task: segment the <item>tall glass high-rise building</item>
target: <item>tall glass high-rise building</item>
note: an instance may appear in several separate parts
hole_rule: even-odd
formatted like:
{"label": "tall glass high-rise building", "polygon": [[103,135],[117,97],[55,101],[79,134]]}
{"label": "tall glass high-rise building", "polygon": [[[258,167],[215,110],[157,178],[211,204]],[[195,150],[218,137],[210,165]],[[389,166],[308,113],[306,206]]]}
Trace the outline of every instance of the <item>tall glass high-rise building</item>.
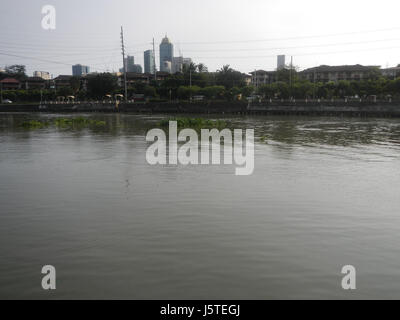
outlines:
{"label": "tall glass high-rise building", "polygon": [[144,52],[144,72],[147,73],[154,74],[155,72],[154,58],[154,54],[153,50],[148,50]]}
{"label": "tall glass high-rise building", "polygon": [[170,41],[166,35],[162,40],[161,44],[160,45],[160,71],[169,72],[171,72],[171,69],[166,67],[168,64],[164,62],[170,62],[170,64],[172,64],[173,58],[173,45]]}
{"label": "tall glass high-rise building", "polygon": [[90,68],[87,66],[82,65],[78,64],[72,66],[72,72],[73,76],[80,76],[88,74],[90,72]]}
{"label": "tall glass high-rise building", "polygon": [[285,55],[278,55],[277,58],[277,69],[280,70],[285,68]]}
{"label": "tall glass high-rise building", "polygon": [[125,63],[127,68],[127,72],[135,72],[134,69],[135,69],[134,65],[135,66],[134,56],[129,56],[129,54],[126,58],[126,62]]}

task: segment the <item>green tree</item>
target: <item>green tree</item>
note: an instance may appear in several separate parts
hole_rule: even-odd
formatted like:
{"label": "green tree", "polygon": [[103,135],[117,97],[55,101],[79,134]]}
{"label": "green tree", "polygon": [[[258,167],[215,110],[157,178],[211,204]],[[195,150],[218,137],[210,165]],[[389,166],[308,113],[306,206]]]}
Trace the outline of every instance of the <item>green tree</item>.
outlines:
{"label": "green tree", "polygon": [[245,83],[244,74],[231,68],[229,65],[224,65],[221,69],[217,71],[216,76],[216,84],[225,86],[225,88],[229,90],[230,89],[235,86],[240,87],[242,87],[246,85]]}
{"label": "green tree", "polygon": [[107,94],[113,93],[114,91],[117,87],[117,77],[109,73],[102,73],[89,78],[87,86],[88,86],[88,91],[91,97],[96,98],[101,98],[105,96]]}
{"label": "green tree", "polygon": [[25,79],[27,77],[26,74],[26,69],[25,65],[20,65],[16,64],[14,65],[6,66],[5,71],[4,75],[3,73],[3,78],[8,77],[17,78],[15,79],[21,80]]}
{"label": "green tree", "polygon": [[177,94],[178,98],[183,99],[188,99],[192,96],[199,94],[201,90],[201,88],[197,86],[191,86],[193,87],[187,86],[180,86],[177,91]]}
{"label": "green tree", "polygon": [[145,87],[143,92],[146,97],[156,97],[157,93],[156,95],[156,89],[153,87],[148,85],[146,86]]}
{"label": "green tree", "polygon": [[200,63],[197,65],[197,69],[199,73],[208,72],[208,68],[202,63]]}
{"label": "green tree", "polygon": [[208,86],[203,88],[201,88],[203,89],[199,92],[208,98],[211,99],[215,99],[222,98],[224,95],[225,91],[225,87],[223,86]]}

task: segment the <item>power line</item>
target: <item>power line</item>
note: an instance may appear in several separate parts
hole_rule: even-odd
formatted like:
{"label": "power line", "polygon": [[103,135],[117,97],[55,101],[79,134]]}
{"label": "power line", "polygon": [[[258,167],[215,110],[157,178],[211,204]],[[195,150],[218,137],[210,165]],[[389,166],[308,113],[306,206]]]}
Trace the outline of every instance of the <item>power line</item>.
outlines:
{"label": "power line", "polygon": [[393,27],[391,28],[379,29],[348,32],[331,34],[308,35],[306,36],[296,36],[281,38],[273,38],[259,39],[239,40],[223,41],[225,40],[220,41],[186,42],[179,42],[182,44],[192,45],[193,44],[220,44],[239,43],[260,42],[279,41],[296,40],[300,39],[321,38],[338,36],[349,35],[363,34],[379,32],[390,31],[400,30],[400,27]]}
{"label": "power line", "polygon": [[351,45],[363,44],[372,43],[384,42],[395,41],[400,41],[400,38],[393,38],[391,39],[386,39],[370,40],[354,42],[355,41],[349,42],[333,43],[323,44],[299,46],[281,47],[258,48],[235,49],[226,49],[216,50],[218,49],[210,50],[187,50],[187,52],[223,52],[242,51],[246,52],[247,51],[258,51],[279,50],[296,49],[307,48],[328,47],[332,46]]}

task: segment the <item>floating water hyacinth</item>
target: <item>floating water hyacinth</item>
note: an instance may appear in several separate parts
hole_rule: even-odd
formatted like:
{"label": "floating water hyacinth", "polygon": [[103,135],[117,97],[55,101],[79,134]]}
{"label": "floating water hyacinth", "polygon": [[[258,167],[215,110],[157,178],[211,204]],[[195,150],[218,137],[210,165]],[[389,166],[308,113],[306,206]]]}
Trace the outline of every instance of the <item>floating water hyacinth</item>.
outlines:
{"label": "floating water hyacinth", "polygon": [[189,128],[198,129],[205,128],[203,129],[218,128],[225,128],[227,127],[227,123],[225,121],[221,120],[213,120],[201,118],[174,118],[170,119],[165,119],[160,121],[159,124],[160,127],[168,127],[170,121],[176,121],[177,123],[177,127],[181,129],[182,128]]}
{"label": "floating water hyacinth", "polygon": [[57,127],[79,127],[98,126],[102,126],[107,125],[105,121],[94,120],[82,117],[78,117],[76,118],[57,118],[54,123]]}
{"label": "floating water hyacinth", "polygon": [[43,121],[31,120],[30,121],[26,121],[21,124],[21,126],[27,129],[40,129],[49,126],[49,123],[47,121]]}
{"label": "floating water hyacinth", "polygon": [[82,117],[78,117],[74,118],[58,118],[50,122],[49,121],[33,120],[26,121],[21,124],[22,127],[28,129],[39,129],[47,127],[53,125],[59,128],[83,128],[101,126],[105,126],[107,122],[98,120],[94,120]]}

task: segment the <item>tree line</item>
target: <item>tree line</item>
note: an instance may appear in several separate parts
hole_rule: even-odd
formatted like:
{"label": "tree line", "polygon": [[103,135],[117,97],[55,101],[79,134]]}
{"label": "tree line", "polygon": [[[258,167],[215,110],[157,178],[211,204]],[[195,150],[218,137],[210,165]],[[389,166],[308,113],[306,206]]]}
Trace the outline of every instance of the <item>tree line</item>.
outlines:
{"label": "tree line", "polygon": [[[255,94],[259,95],[266,99],[287,99],[291,98],[302,99],[322,98],[326,99],[352,97],[366,97],[372,95],[382,98],[389,96],[400,98],[400,77],[393,80],[382,77],[379,72],[373,72],[365,79],[357,81],[351,81],[341,80],[337,82],[312,82],[302,79],[296,70],[285,69],[277,71],[276,76],[277,81],[269,84],[261,84],[254,87],[246,84],[246,75],[226,65],[215,72],[209,72],[204,64],[192,64],[184,66],[182,72],[174,74],[161,81],[150,80],[149,83],[136,82],[128,87],[128,98],[136,94],[143,94],[146,98],[168,100],[183,99],[185,100],[197,95],[201,95],[208,99],[216,99],[231,100],[236,99],[240,96],[245,97]],[[118,78],[110,72],[88,76],[86,85],[84,88],[79,77],[71,77],[69,86],[57,89],[39,90],[16,90],[3,92],[3,97],[14,101],[29,102],[44,100],[55,100],[57,96],[75,95],[79,100],[92,99],[102,99],[108,94],[124,94],[124,90],[118,84]],[[6,74],[20,80],[26,78],[24,66],[16,65],[6,68]]]}

